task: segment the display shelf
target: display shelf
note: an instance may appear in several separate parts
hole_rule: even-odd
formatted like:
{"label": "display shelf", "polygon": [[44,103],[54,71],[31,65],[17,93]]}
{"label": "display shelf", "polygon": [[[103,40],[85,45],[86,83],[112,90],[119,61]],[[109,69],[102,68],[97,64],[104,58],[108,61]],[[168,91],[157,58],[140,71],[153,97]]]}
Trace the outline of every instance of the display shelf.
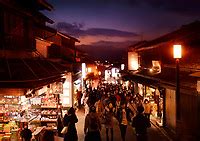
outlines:
{"label": "display shelf", "polygon": [[29,122],[31,123],[29,124],[37,124],[38,125],[39,124],[40,126],[41,120],[33,120]]}
{"label": "display shelf", "polygon": [[55,120],[41,120],[41,122],[50,122],[48,123],[53,122],[57,122],[57,119],[53,119]]}
{"label": "display shelf", "polygon": [[0,123],[6,124],[10,121],[0,121]]}
{"label": "display shelf", "polygon": [[41,114],[41,116],[57,116],[57,112],[56,114]]}
{"label": "display shelf", "polygon": [[41,109],[57,109],[57,106],[41,106]]}
{"label": "display shelf", "polygon": [[57,106],[47,106],[35,105],[30,106],[33,108],[31,109],[57,109]]}
{"label": "display shelf", "polygon": [[41,107],[41,105],[31,105],[31,108],[34,109],[40,109]]}

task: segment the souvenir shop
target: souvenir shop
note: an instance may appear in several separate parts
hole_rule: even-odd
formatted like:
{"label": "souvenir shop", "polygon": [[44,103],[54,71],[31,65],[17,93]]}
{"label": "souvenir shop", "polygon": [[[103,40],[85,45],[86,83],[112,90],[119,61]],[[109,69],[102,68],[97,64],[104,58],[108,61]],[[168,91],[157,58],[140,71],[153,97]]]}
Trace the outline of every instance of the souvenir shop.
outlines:
{"label": "souvenir shop", "polygon": [[31,130],[36,141],[41,139],[41,132],[45,130],[52,130],[56,132],[57,126],[56,122],[57,122],[58,115],[64,116],[64,115],[69,107],[72,106],[72,97],[73,99],[72,90],[72,76],[70,72],[63,77],[61,81],[54,82],[44,86],[37,89],[22,89],[24,90],[17,89],[13,90],[12,94],[1,93],[0,98],[0,141],[5,140],[20,141],[20,132],[25,125],[29,125],[28,126]]}
{"label": "souvenir shop", "polygon": [[152,86],[148,86],[143,84],[137,83],[135,83],[135,88],[136,92],[139,96],[140,97],[141,97],[144,103],[145,98],[146,99],[150,102],[151,108],[151,118],[155,120],[156,120],[156,121],[159,126],[163,126],[163,107],[164,103],[162,102],[164,102],[163,95],[162,91],[157,88]]}

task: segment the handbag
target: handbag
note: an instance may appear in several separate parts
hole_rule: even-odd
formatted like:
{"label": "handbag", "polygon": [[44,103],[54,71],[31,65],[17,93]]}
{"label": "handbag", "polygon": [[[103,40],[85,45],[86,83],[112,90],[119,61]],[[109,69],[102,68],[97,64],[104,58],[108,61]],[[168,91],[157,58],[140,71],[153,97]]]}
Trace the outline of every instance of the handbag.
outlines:
{"label": "handbag", "polygon": [[68,130],[68,126],[67,126],[63,127],[63,128],[61,132],[62,134],[66,134]]}

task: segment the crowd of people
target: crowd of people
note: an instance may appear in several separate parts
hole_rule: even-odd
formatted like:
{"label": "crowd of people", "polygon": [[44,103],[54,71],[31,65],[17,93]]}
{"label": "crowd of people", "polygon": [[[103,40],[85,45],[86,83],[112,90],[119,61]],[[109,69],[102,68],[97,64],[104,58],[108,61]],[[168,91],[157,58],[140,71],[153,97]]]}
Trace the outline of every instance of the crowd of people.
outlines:
{"label": "crowd of people", "polygon": [[[85,112],[85,121],[84,125],[85,141],[101,141],[101,129],[105,127],[106,135],[106,141],[113,141],[114,131],[114,124],[118,123],[121,134],[121,140],[125,141],[127,126],[130,125],[135,129],[136,137],[137,141],[147,141],[147,128],[151,126],[150,119],[151,107],[147,99],[143,100],[139,95],[135,94],[134,87],[130,85],[129,87],[124,86],[120,84],[113,84],[103,83],[99,82],[97,88],[91,88],[93,87],[86,88],[84,93],[78,92],[78,103],[77,108],[82,109],[84,108]],[[62,119],[61,115],[58,115],[57,124],[57,128],[58,136],[64,137],[64,141],[78,141],[77,129],[75,125],[78,121],[76,114],[76,108],[71,107]],[[30,141],[32,137],[31,132],[26,126],[22,131],[21,134],[22,139],[26,141]],[[45,132],[43,140],[54,141],[53,133]],[[65,129],[65,131],[62,130]]]}
{"label": "crowd of people", "polygon": [[[151,108],[148,103],[149,103],[147,99],[143,101],[137,94],[134,94],[134,87],[130,86],[131,87],[126,87],[122,85],[118,84],[114,84],[102,83],[100,82],[96,88],[88,87],[83,94],[82,100],[83,101],[79,102],[78,108],[84,107],[85,111],[85,121],[84,125],[85,141],[101,141],[101,129],[105,127],[106,133],[106,141],[113,141],[114,132],[113,128],[117,121],[120,129],[122,141],[125,141],[127,126],[130,125],[135,128],[136,136],[137,141],[147,141],[147,128],[151,126],[150,121],[150,110]],[[68,131],[64,135],[64,141],[77,141],[78,139],[75,123],[77,123],[78,119],[75,113],[75,110],[72,106],[65,115],[63,120],[64,126],[68,126]]]}

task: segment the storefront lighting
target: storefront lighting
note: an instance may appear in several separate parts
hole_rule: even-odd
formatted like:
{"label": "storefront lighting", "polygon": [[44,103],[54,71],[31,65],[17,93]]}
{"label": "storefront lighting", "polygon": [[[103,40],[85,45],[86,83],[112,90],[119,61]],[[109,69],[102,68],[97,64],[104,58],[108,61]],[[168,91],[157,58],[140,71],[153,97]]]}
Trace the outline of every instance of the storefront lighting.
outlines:
{"label": "storefront lighting", "polygon": [[51,90],[50,88],[49,93],[52,94],[53,92],[52,88]]}
{"label": "storefront lighting", "polygon": [[84,63],[82,63],[82,78],[84,79],[86,76],[86,64]]}
{"label": "storefront lighting", "polygon": [[108,70],[105,70],[105,80],[107,80],[109,76],[109,74]]}
{"label": "storefront lighting", "polygon": [[128,70],[137,70],[139,68],[138,55],[136,52],[128,52]]}
{"label": "storefront lighting", "polygon": [[92,68],[88,68],[88,72],[91,73],[92,72]]}
{"label": "storefront lighting", "polygon": [[70,100],[69,97],[63,97],[63,99],[62,104],[65,105],[69,105],[70,104]]}
{"label": "storefront lighting", "polygon": [[148,88],[153,92],[157,91],[153,88]]}
{"label": "storefront lighting", "polygon": [[73,103],[72,98],[73,98],[72,93],[72,74],[70,73],[69,72],[66,76],[66,80],[63,84],[63,95],[61,95],[61,98],[60,96],[63,106],[65,107],[72,106],[72,101]]}
{"label": "storefront lighting", "polygon": [[121,70],[124,70],[125,69],[125,65],[123,64],[121,64]]}
{"label": "storefront lighting", "polygon": [[112,71],[111,75],[112,73],[112,77],[115,77],[115,68],[112,68],[111,73]]}

